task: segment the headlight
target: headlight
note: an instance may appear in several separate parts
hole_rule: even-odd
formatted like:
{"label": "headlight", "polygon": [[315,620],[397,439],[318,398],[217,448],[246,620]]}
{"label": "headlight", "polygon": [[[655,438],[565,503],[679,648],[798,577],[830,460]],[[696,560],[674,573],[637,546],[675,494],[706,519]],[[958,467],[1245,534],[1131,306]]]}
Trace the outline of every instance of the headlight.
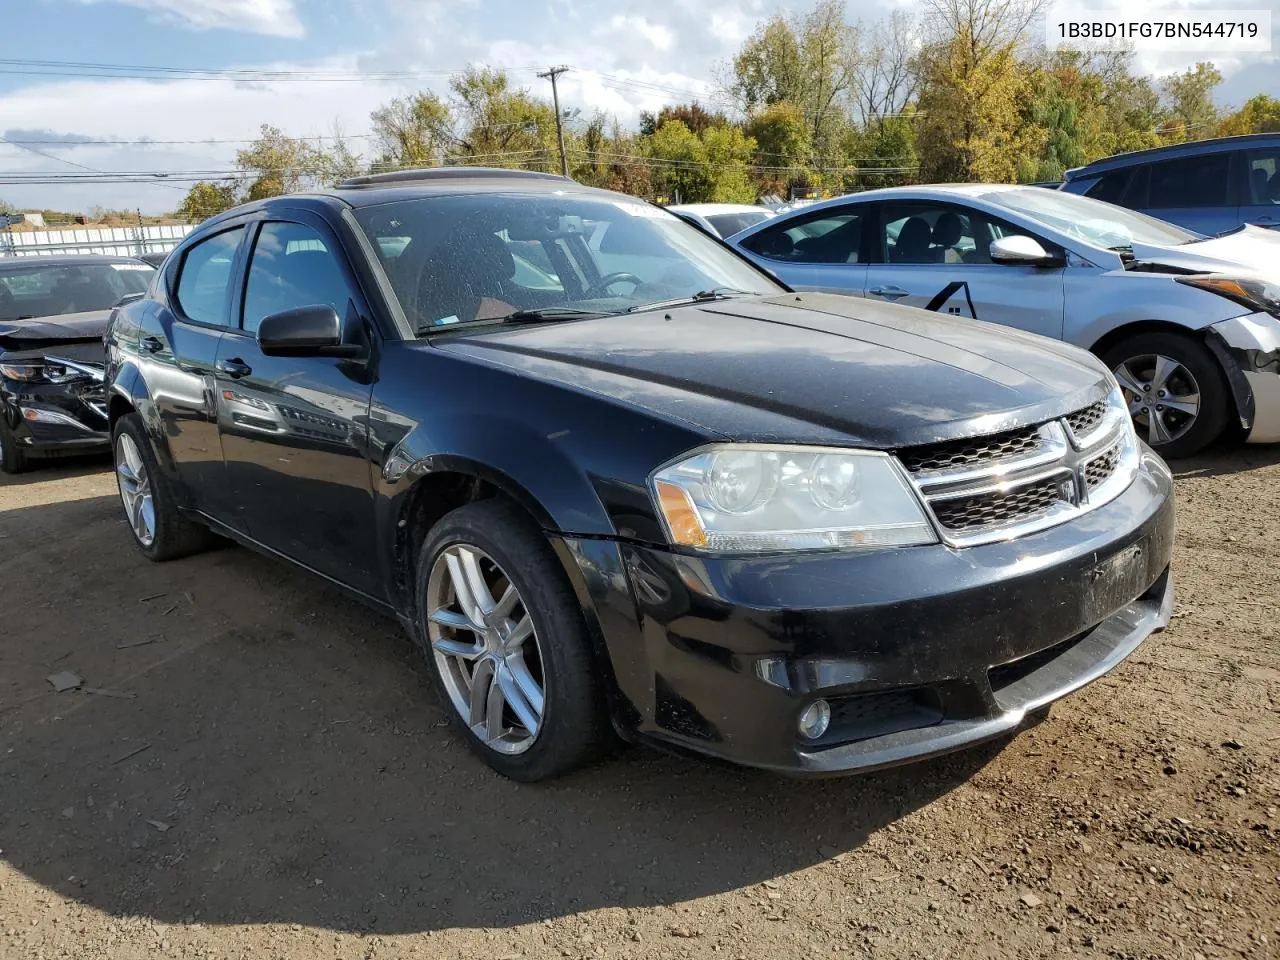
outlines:
{"label": "headlight", "polygon": [[0,374],[13,380],[26,382],[59,384],[87,378],[91,376],[88,372],[70,364],[46,362],[23,364],[0,364]]}
{"label": "headlight", "polygon": [[938,539],[917,498],[891,457],[877,452],[751,444],[730,444],[710,446],[656,472],[651,479],[652,491],[671,543],[721,553],[811,550],[836,550],[935,543]]}
{"label": "headlight", "polygon": [[1182,276],[1177,278],[1178,282],[1212,292],[1232,300],[1252,310],[1266,312],[1280,317],[1280,286],[1260,279],[1236,279],[1214,276]]}

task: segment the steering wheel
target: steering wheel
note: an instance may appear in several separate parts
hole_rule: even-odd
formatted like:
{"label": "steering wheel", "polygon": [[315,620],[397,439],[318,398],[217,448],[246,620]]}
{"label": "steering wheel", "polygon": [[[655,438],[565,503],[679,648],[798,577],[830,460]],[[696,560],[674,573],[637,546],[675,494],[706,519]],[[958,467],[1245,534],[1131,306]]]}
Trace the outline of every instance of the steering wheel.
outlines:
{"label": "steering wheel", "polygon": [[617,282],[628,282],[638,287],[644,283],[639,277],[632,273],[626,272],[614,272],[604,276],[584,292],[584,299],[602,298],[609,295],[608,288]]}

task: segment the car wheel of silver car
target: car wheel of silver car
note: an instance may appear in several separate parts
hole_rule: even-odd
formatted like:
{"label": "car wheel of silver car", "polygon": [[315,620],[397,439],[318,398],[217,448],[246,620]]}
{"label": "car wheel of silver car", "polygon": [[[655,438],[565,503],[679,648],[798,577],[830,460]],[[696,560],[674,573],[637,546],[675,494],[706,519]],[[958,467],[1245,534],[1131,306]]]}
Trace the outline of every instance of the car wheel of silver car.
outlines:
{"label": "car wheel of silver car", "polygon": [[1231,402],[1225,377],[1219,364],[1206,347],[1193,338],[1182,334],[1158,332],[1138,335],[1111,348],[1103,358],[1113,372],[1125,396],[1139,436],[1165,457],[1179,457],[1195,453],[1216,439],[1225,427]]}
{"label": "car wheel of silver car", "polygon": [[595,657],[579,604],[542,532],[518,507],[500,499],[464,505],[445,516],[430,532],[420,554],[417,585],[418,633],[443,702],[472,749],[494,769],[517,780],[534,781],[561,774],[595,756],[609,740],[609,726]]}
{"label": "car wheel of silver car", "polygon": [[151,560],[162,561],[188,555],[208,547],[217,539],[207,528],[182,516],[175,503],[166,480],[156,464],[141,416],[134,413],[120,418],[113,426],[112,434],[116,477],[126,522],[139,549]]}

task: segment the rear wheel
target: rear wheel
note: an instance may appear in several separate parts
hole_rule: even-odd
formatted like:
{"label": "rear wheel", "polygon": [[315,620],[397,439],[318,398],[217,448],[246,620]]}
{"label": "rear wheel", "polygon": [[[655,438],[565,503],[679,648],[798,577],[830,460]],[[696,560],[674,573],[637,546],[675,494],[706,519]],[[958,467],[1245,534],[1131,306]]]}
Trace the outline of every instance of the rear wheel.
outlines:
{"label": "rear wheel", "polygon": [[474,752],[496,771],[517,780],[536,781],[562,774],[598,755],[612,738],[600,678],[581,609],[542,532],[518,507],[498,499],[461,506],[441,519],[431,531],[421,551],[417,577],[418,634],[423,642],[436,686],[458,730]]}
{"label": "rear wheel", "polygon": [[1103,357],[1120,384],[1139,435],[1162,456],[1174,458],[1196,453],[1219,437],[1227,424],[1231,402],[1227,380],[1219,364],[1205,346],[1190,336],[1174,333],[1159,332],[1136,335],[1111,347]]}
{"label": "rear wheel", "polygon": [[217,539],[209,529],[182,516],[177,507],[166,480],[158,468],[141,417],[134,413],[119,418],[113,429],[113,447],[118,487],[127,522],[135,542],[144,555],[155,561],[165,561],[198,552],[211,546]]}
{"label": "rear wheel", "polygon": [[10,474],[17,474],[23,472],[26,468],[28,461],[25,451],[20,448],[10,429],[0,415],[0,471]]}

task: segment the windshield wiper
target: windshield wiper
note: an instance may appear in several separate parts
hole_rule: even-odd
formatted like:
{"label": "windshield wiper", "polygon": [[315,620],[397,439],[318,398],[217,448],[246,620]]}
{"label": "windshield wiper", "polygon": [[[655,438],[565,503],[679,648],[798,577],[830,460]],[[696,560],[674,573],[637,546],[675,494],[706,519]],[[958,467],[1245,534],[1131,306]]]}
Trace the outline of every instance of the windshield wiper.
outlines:
{"label": "windshield wiper", "polygon": [[708,302],[742,296],[751,296],[753,292],[727,287],[718,287],[696,292],[687,296],[641,304],[628,308],[627,313],[633,313],[643,310],[656,309],[690,303]]}
{"label": "windshield wiper", "polygon": [[592,310],[554,306],[548,306],[539,308],[519,309],[499,319],[503,322],[517,323],[540,322],[598,317],[608,315],[608,311]]}

